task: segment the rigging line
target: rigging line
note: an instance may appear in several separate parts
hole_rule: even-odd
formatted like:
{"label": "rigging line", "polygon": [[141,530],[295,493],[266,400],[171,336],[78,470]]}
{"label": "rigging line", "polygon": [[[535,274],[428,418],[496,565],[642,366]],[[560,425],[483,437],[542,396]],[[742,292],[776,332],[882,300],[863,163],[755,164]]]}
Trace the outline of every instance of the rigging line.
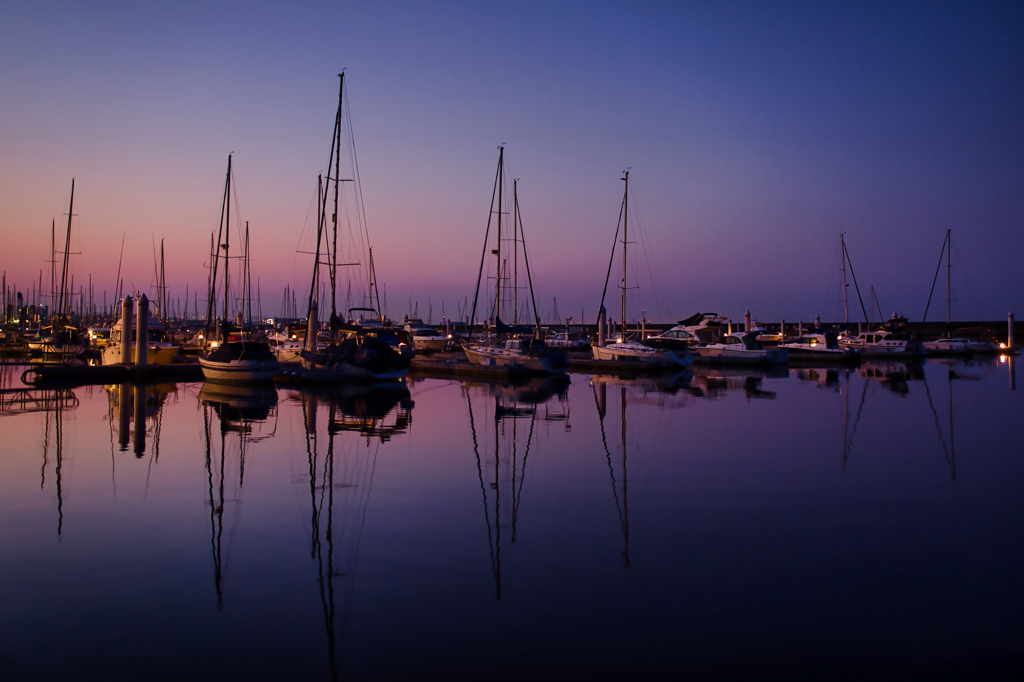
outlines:
{"label": "rigging line", "polygon": [[943,240],[942,247],[935,274],[922,320],[922,322],[925,322],[939,274],[942,264],[942,260],[947,248],[947,243],[949,240],[949,232],[947,232]]}
{"label": "rigging line", "polygon": [[[865,379],[863,383],[862,393],[856,416],[855,421],[847,442],[847,452],[852,452],[853,439],[860,421],[863,408],[865,403],[867,386],[869,382]],[[845,468],[845,462],[844,464],[844,470]]]}
{"label": "rigging line", "polygon": [[635,190],[630,186],[630,191],[636,224],[648,269],[649,276],[656,309],[660,319],[662,316],[661,301],[658,293],[659,287],[664,294],[664,286],[657,265],[657,258],[652,262],[646,241],[646,227],[641,215],[641,209],[638,201],[635,195]]}
{"label": "rigging line", "polygon": [[[371,247],[362,189],[361,178],[355,144],[354,132],[349,104],[350,95],[344,98],[348,115],[347,120],[350,137],[356,188],[359,198],[359,204],[356,209],[362,213],[362,223],[366,238],[366,250],[370,251]],[[368,263],[367,268],[368,285],[372,286],[377,302],[377,308],[380,313],[380,292],[376,284],[375,271]],[[348,94],[347,85],[344,92]]]}
{"label": "rigging line", "polygon": [[961,278],[967,291],[971,306],[974,310],[974,319],[980,319],[977,306],[976,301],[970,288],[969,283],[966,277],[967,270],[964,264],[959,248],[954,244],[950,237],[950,247],[957,261],[961,275]]}
{"label": "rigging line", "polygon": [[925,385],[927,399],[933,415],[935,425],[942,447],[946,461],[952,468],[949,451],[942,432],[938,415],[933,403],[927,378],[927,373],[922,372],[924,387]]}
{"label": "rigging line", "polygon": [[607,291],[607,287],[610,279],[610,274],[614,260],[615,247],[618,242],[618,236],[622,223],[623,211],[625,207],[625,197],[620,207],[620,212],[614,237],[612,253],[610,259],[600,305],[598,309],[598,320],[600,320],[604,306]]}
{"label": "rigging line", "polygon": [[484,243],[478,272],[478,276],[472,309],[469,321],[470,328],[475,322],[475,313],[477,308],[481,279],[487,252],[487,247],[489,239],[489,233],[494,212],[493,209],[499,181],[500,163],[496,170],[494,186],[492,190],[492,198],[489,207],[489,211]]}
{"label": "rigging line", "polygon": [[[520,471],[520,485],[514,500],[513,515],[513,532],[512,541],[514,544],[516,537],[516,524],[518,516],[518,511],[522,498],[522,490],[525,479],[525,474],[526,466],[534,431],[534,427],[536,420],[537,408],[535,404],[532,409],[530,428],[528,438]],[[513,486],[514,484],[514,476],[513,478]]]}
{"label": "rigging line", "polygon": [[625,522],[623,516],[622,508],[617,491],[613,465],[611,460],[610,449],[608,445],[604,423],[604,417],[601,410],[597,394],[597,386],[593,387],[595,403],[598,413],[603,446],[606,452],[606,458],[609,469],[613,492],[613,495],[620,520],[620,524],[625,532]]}
{"label": "rigging line", "polygon": [[[829,305],[828,301],[832,300],[831,297],[832,284],[840,268],[836,268],[836,264],[841,255],[841,248],[839,244],[836,245],[835,254],[830,269],[830,273],[829,282],[826,291],[826,299],[821,309],[828,315]],[[837,319],[840,317],[838,314]]]}
{"label": "rigging line", "polygon": [[516,200],[515,209],[519,224],[519,230],[522,241],[523,254],[527,272],[529,286],[530,288],[531,301],[533,305],[534,317],[536,321],[537,328],[540,329],[540,318],[537,310],[532,282],[532,277],[529,264],[525,239],[522,230],[522,220],[518,202]]}
{"label": "rigging line", "polygon": [[865,307],[859,289],[849,254],[844,242],[843,248],[846,252],[846,259],[850,267],[850,271],[852,276],[864,317],[865,323],[869,322]]}
{"label": "rigging line", "polygon": [[497,574],[497,566],[495,562],[494,545],[492,534],[486,490],[483,478],[483,474],[476,429],[475,424],[470,395],[467,390],[466,394],[474,451],[478,470],[478,474],[485,513],[485,520],[487,524],[488,542],[489,542],[492,573]]}

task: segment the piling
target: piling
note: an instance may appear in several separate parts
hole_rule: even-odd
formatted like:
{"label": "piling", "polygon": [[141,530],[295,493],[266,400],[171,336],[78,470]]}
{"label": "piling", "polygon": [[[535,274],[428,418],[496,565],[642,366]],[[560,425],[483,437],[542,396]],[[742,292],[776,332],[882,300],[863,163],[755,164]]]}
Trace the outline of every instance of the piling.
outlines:
{"label": "piling", "polygon": [[751,314],[749,310],[746,310],[744,316],[744,331],[746,332],[751,330]]}
{"label": "piling", "polygon": [[138,318],[136,338],[136,365],[141,367],[148,365],[148,331],[149,309],[149,301],[144,292],[139,298],[138,305]]}
{"label": "piling", "polygon": [[785,333],[785,321],[786,320],[782,319],[780,324],[779,343],[781,343],[784,341]]}
{"label": "piling", "polygon": [[803,335],[803,327],[802,320],[800,320],[798,324],[798,337],[802,337]]}
{"label": "piling", "polygon": [[815,330],[820,329],[821,322],[820,320],[820,316],[816,315],[814,319]]}
{"label": "piling", "polygon": [[131,296],[126,295],[122,304],[121,333],[121,362],[125,364],[131,364],[132,360],[131,351],[131,344],[133,324],[133,300]]}
{"label": "piling", "polygon": [[1008,336],[1007,349],[1012,351],[1015,345],[1014,330],[1014,315],[1011,311],[1008,315]]}

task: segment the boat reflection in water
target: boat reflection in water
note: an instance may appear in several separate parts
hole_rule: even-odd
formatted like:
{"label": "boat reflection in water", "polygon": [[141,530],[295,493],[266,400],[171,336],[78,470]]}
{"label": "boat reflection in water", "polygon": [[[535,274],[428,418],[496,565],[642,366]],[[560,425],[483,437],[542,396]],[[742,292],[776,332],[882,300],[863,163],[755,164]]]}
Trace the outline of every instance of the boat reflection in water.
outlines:
{"label": "boat reflection in water", "polygon": [[[207,474],[207,501],[210,511],[210,540],[214,569],[214,581],[218,610],[222,609],[224,596],[223,582],[226,571],[223,560],[222,547],[225,528],[225,509],[228,504],[233,506],[232,522],[228,537],[238,525],[244,486],[245,465],[248,448],[254,443],[272,438],[276,434],[277,392],[272,386],[250,386],[204,383],[198,395],[203,414],[205,445],[205,466]],[[228,470],[237,465],[237,484],[233,473],[229,479]],[[214,435],[213,428],[217,422],[219,438]]]}
{"label": "boat reflection in water", "polygon": [[[403,382],[383,382],[376,384],[343,384],[290,391],[286,400],[301,403],[308,465],[308,488],[310,503],[310,557],[317,563],[317,578],[323,613],[332,679],[337,679],[337,658],[343,648],[354,592],[354,584],[361,541],[380,445],[409,430],[413,405],[408,387]],[[339,615],[336,597],[340,592],[342,603]]]}
{"label": "boat reflection in water", "polygon": [[536,450],[540,435],[537,431],[538,421],[543,424],[561,424],[565,431],[572,431],[567,394],[571,381],[567,375],[553,375],[505,383],[468,381],[461,388],[466,401],[473,448],[482,498],[496,599],[502,599],[503,556],[514,549],[517,536],[517,524],[531,447]]}

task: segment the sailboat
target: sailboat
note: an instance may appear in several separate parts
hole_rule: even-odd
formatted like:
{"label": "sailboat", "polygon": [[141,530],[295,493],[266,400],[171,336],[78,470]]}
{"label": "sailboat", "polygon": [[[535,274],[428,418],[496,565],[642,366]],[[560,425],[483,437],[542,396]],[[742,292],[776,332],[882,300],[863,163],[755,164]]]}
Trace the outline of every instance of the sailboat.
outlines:
{"label": "sailboat", "polygon": [[[350,321],[337,316],[338,238],[339,197],[341,182],[356,182],[356,197],[361,195],[358,166],[354,156],[354,145],[350,144],[354,177],[348,180],[341,178],[340,163],[345,82],[343,72],[340,77],[338,105],[331,146],[326,187],[321,176],[318,180],[318,217],[317,240],[308,307],[306,346],[300,353],[301,371],[294,372],[294,378],[301,381],[328,382],[351,380],[373,381],[399,379],[407,373],[415,351],[401,340],[389,321],[382,317],[372,251],[365,228],[365,213],[360,203],[357,213],[363,229],[368,257],[366,271],[369,306],[349,308]],[[320,328],[318,318],[320,303],[318,299],[321,267],[324,263],[329,267],[331,298],[330,332],[332,343],[318,348],[317,337]],[[325,240],[328,196],[332,180],[334,184],[334,203],[332,240]],[[326,242],[327,263],[321,262],[321,246]],[[359,262],[341,264],[350,267],[358,267]]]}
{"label": "sailboat", "polygon": [[[627,270],[628,222],[628,181],[629,171],[625,170],[623,179],[624,185],[624,193],[621,211],[622,239],[622,261],[623,275],[620,287],[622,312],[620,334],[605,344],[596,344],[592,346],[592,353],[595,360],[630,362],[651,366],[661,366],[672,362],[680,366],[692,365],[693,359],[685,347],[675,349],[670,353],[647,345],[640,340],[630,340],[627,335],[626,318],[626,297],[628,287]],[[599,311],[599,316],[604,317],[604,298],[607,292],[608,276],[606,282]],[[612,259],[614,259],[615,246],[613,243]],[[616,242],[618,234],[618,225],[616,231]],[[609,262],[609,275],[612,267]]]}
{"label": "sailboat", "polygon": [[951,252],[952,248],[951,229],[947,229],[940,256],[936,274],[922,321],[926,319],[935,285],[942,262],[943,254],[946,258],[947,280],[947,330],[946,337],[932,341],[924,342],[924,346],[930,353],[945,355],[966,355],[976,353],[998,353],[999,349],[996,345],[975,339],[970,339],[961,337],[951,338],[952,327],[951,314]]}
{"label": "sailboat", "polygon": [[[504,233],[502,224],[504,177],[504,148],[499,146],[499,157],[491,208],[480,266],[470,325],[474,322],[486,256],[492,216],[497,215],[496,246],[491,252],[497,259],[493,316],[493,333],[484,344],[463,344],[466,357],[473,364],[502,367],[515,371],[558,374],[569,370],[568,357],[564,351],[548,348],[545,344],[536,307],[518,201],[517,180],[513,180],[512,225],[512,238]],[[518,278],[518,263],[521,244],[533,312],[533,328],[527,325],[519,325]],[[503,252],[503,243],[507,251],[509,241],[512,245],[511,268],[508,254]],[[512,326],[502,322],[501,315],[512,320]],[[497,211],[493,210],[495,195],[497,199]]]}
{"label": "sailboat", "polygon": [[[74,192],[75,180],[72,180],[68,217],[68,222],[63,259],[60,294],[57,304],[57,315],[51,315],[49,333],[44,335],[41,330],[38,336],[28,341],[27,345],[30,352],[39,353],[47,360],[54,360],[60,362],[69,362],[81,356],[86,351],[86,343],[81,339],[78,328],[72,325],[70,318],[71,311],[69,301],[70,293],[69,272]],[[57,261],[53,253],[53,260]]]}
{"label": "sailboat", "polygon": [[[212,259],[205,338],[210,340],[210,328],[214,321],[214,306],[219,260],[224,259],[224,297],[223,318],[217,325],[217,339],[210,342],[209,350],[200,355],[199,362],[205,379],[210,381],[233,382],[263,382],[272,380],[278,371],[279,365],[267,342],[253,339],[251,333],[245,330],[242,313],[238,314],[239,329],[237,335],[229,335],[229,282],[230,204],[232,184],[232,155],[229,153],[224,194],[222,202],[222,217],[217,240],[218,247],[211,255]],[[248,227],[246,227],[245,268],[248,273]],[[248,287],[243,284],[243,301],[249,301],[251,314],[251,304]]]}

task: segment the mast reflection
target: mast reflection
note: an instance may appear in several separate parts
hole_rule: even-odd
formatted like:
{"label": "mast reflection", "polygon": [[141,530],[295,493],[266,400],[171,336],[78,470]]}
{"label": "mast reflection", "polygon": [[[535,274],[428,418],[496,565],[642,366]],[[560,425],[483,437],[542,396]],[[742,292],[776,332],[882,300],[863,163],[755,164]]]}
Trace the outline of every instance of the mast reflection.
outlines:
{"label": "mast reflection", "polygon": [[[214,573],[214,585],[217,596],[217,609],[222,610],[224,596],[223,583],[225,573],[222,551],[225,505],[229,502],[234,502],[236,519],[240,510],[241,494],[244,483],[245,462],[248,446],[252,443],[272,438],[276,431],[277,391],[272,387],[252,387],[204,383],[199,394],[204,419],[205,463],[208,479],[207,503],[210,508],[211,545]],[[227,497],[226,486],[229,442],[236,442],[238,450],[238,486],[232,497]],[[215,451],[212,429],[215,416],[219,423],[219,455]],[[275,416],[274,424],[264,434],[263,425]]]}
{"label": "mast reflection", "polygon": [[[512,546],[516,542],[518,521],[528,461],[538,418],[548,423],[563,423],[569,429],[567,391],[571,380],[563,374],[504,383],[468,382],[462,387],[466,399],[487,531],[492,574],[495,582],[495,596],[500,602],[502,595],[502,551],[505,540]],[[478,432],[476,416],[480,409],[474,410],[473,392],[483,392],[494,401],[484,401],[481,416],[482,439]],[[555,412],[547,408],[541,416],[538,408],[555,398],[562,408]],[[492,417],[488,420],[487,409],[489,403],[493,405]],[[529,419],[529,427],[519,427],[519,421]],[[493,428],[493,454],[491,448],[489,428]]]}
{"label": "mast reflection", "polygon": [[[317,575],[332,679],[337,679],[337,658],[343,645],[354,594],[354,581],[380,445],[409,430],[413,405],[408,388],[400,381],[371,385],[346,385],[303,390],[289,397],[302,405],[309,477],[311,548],[310,557],[317,562]],[[319,451],[319,434],[318,413],[323,406],[327,414],[327,448],[322,460]],[[339,627],[336,600],[336,580],[342,580],[343,608]]]}
{"label": "mast reflection", "polygon": [[628,480],[626,430],[626,388],[623,384],[620,388],[621,447],[622,451],[621,463],[622,469],[622,487],[621,502],[615,475],[613,462],[608,443],[605,425],[605,417],[607,413],[607,382],[593,383],[595,403],[598,412],[602,443],[604,447],[612,486],[613,496],[619,517],[623,538],[623,549],[622,553],[624,568],[630,568],[629,547],[628,492]]}

